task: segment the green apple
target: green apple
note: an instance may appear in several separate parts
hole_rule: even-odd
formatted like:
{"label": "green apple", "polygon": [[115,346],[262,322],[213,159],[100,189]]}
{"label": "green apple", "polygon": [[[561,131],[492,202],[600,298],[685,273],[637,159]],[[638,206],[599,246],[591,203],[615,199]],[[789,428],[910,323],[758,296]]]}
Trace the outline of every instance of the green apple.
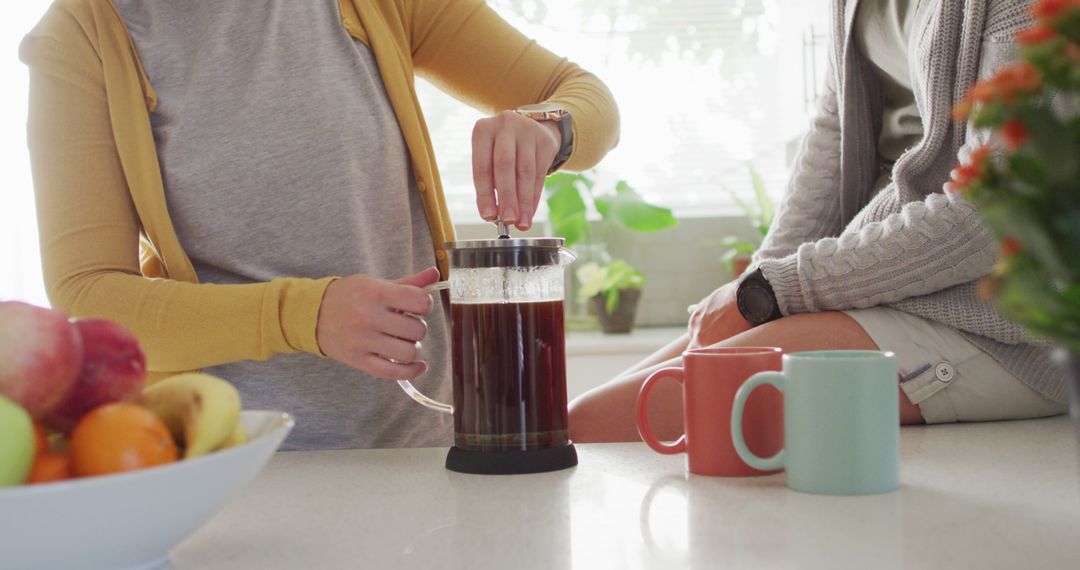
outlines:
{"label": "green apple", "polygon": [[6,486],[22,484],[27,478],[34,459],[35,449],[34,431],[31,419],[27,412],[21,407],[5,397],[0,396],[0,486]]}

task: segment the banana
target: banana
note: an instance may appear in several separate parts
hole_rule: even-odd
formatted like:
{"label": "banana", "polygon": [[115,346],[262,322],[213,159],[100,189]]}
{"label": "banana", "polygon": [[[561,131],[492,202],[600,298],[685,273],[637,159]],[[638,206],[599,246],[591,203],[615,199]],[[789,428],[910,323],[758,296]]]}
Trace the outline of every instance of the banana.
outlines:
{"label": "banana", "polygon": [[225,449],[241,445],[248,441],[249,437],[245,427],[242,422],[237,422],[236,427],[226,440],[222,443],[218,449]]}
{"label": "banana", "polygon": [[238,391],[227,381],[211,375],[200,373],[186,373],[164,379],[146,388],[141,396],[141,403],[159,416],[177,439],[182,442],[185,448],[184,459],[204,455],[220,447],[227,441],[237,428],[241,405]]}

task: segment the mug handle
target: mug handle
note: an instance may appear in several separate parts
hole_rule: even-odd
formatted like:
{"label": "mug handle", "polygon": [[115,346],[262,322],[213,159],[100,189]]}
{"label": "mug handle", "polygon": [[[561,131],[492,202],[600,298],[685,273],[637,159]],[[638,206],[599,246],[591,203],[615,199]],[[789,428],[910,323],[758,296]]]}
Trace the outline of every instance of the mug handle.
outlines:
{"label": "mug handle", "polygon": [[[444,413],[453,414],[453,405],[439,402],[428,397],[421,392],[408,380],[397,380],[397,383],[408,396],[425,407]],[[449,288],[449,281],[441,281],[429,287],[429,291],[436,291]]]}
{"label": "mug handle", "polygon": [[753,390],[764,384],[770,384],[780,391],[784,392],[785,377],[781,372],[771,371],[763,371],[753,375],[739,387],[733,405],[731,417],[731,433],[736,452],[745,463],[754,468],[763,471],[769,471],[784,468],[785,449],[782,449],[770,458],[762,458],[750,451],[745,442],[743,431],[743,425],[744,407]]}
{"label": "mug handle", "polygon": [[654,435],[648,422],[647,409],[647,400],[652,390],[659,380],[670,377],[683,385],[684,379],[684,372],[682,368],[672,367],[661,369],[650,375],[643,384],[639,393],[636,406],[636,422],[639,434],[644,441],[654,450],[662,454],[677,454],[685,451],[685,432],[672,444],[666,444],[662,442]]}

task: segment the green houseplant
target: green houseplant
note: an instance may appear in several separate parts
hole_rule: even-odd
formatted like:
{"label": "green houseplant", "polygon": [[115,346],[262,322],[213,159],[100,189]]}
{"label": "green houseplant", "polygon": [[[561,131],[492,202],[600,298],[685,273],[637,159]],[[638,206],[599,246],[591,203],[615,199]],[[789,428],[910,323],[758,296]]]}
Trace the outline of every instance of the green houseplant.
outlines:
{"label": "green houseplant", "polygon": [[[628,332],[632,326],[641,289],[645,282],[643,274],[623,260],[611,260],[605,248],[613,227],[618,226],[637,232],[655,232],[676,226],[678,222],[670,209],[650,204],[624,180],[619,180],[610,188],[597,188],[594,170],[582,173],[557,173],[547,178],[545,185],[547,192],[548,220],[553,234],[564,238],[566,247],[585,254],[581,256],[582,266],[571,281],[571,289],[578,292],[570,297],[593,308],[604,332]],[[596,225],[589,222],[590,204],[600,219]]]}
{"label": "green houseplant", "polygon": [[751,257],[760,245],[771,225],[775,214],[773,203],[767,193],[763,180],[759,174],[752,166],[748,166],[751,183],[754,194],[754,202],[749,202],[743,199],[734,191],[729,188],[723,188],[730,196],[757,233],[755,239],[749,240],[733,235],[723,238],[720,243],[725,250],[720,260],[734,277],[741,275],[748,265]]}
{"label": "green houseplant", "polygon": [[603,331],[607,333],[626,333],[631,331],[641,290],[645,283],[644,274],[621,259],[615,259],[603,267],[595,262],[584,263],[575,273],[580,285],[577,296],[580,302],[589,303],[591,309],[597,316]]}
{"label": "green houseplant", "polygon": [[1031,7],[1036,24],[1016,35],[1022,47],[1019,61],[1000,70],[996,75],[975,85],[953,112],[957,119],[970,118],[976,127],[990,129],[993,135],[991,143],[974,151],[968,161],[953,170],[950,191],[961,191],[978,208],[983,219],[1000,241],[1001,258],[992,275],[981,284],[983,296],[992,300],[1005,314],[1034,334],[1058,343],[1071,374],[1072,409],[1080,437],[1080,220],[1080,0],[1041,0]]}

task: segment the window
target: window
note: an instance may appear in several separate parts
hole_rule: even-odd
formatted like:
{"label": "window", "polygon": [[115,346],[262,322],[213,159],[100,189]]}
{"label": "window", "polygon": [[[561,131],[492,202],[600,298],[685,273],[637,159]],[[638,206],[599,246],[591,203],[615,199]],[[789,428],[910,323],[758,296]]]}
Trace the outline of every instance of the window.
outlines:
{"label": "window", "polygon": [[19,299],[41,305],[47,305],[41,274],[34,201],[26,139],[26,119],[28,88],[28,71],[16,56],[19,43],[46,10],[50,0],[25,0],[5,5],[5,17],[0,23],[0,74],[5,84],[0,99],[0,154],[3,158],[4,182],[0,194],[0,300]]}
{"label": "window", "polygon": [[[675,209],[680,216],[732,212],[732,204],[722,188],[749,192],[746,163],[754,164],[775,197],[783,192],[793,147],[805,128],[825,49],[821,31],[827,28],[827,0],[488,0],[508,21],[553,51],[567,57],[600,76],[614,92],[623,116],[621,143],[600,165],[601,180],[625,179],[645,195]],[[16,57],[18,43],[46,9],[50,0],[26,0],[9,5],[0,29],[0,74],[6,82],[0,114],[0,152],[5,158],[5,185],[0,194],[0,299],[15,298],[46,305],[41,277],[31,178],[25,140],[27,70]],[[419,89],[454,217],[457,222],[480,222],[474,206],[469,147],[472,125],[481,115],[420,80]]]}
{"label": "window", "polygon": [[[544,46],[598,75],[613,90],[622,114],[622,136],[618,147],[598,166],[601,179],[624,179],[648,197],[675,209],[678,215],[731,213],[733,204],[723,188],[749,193],[748,163],[761,173],[771,193],[778,198],[785,187],[790,159],[807,124],[826,47],[822,31],[826,29],[829,6],[822,0],[488,0],[505,19]],[[420,80],[418,86],[454,218],[458,222],[481,222],[474,205],[469,143],[472,126],[481,115]]]}

